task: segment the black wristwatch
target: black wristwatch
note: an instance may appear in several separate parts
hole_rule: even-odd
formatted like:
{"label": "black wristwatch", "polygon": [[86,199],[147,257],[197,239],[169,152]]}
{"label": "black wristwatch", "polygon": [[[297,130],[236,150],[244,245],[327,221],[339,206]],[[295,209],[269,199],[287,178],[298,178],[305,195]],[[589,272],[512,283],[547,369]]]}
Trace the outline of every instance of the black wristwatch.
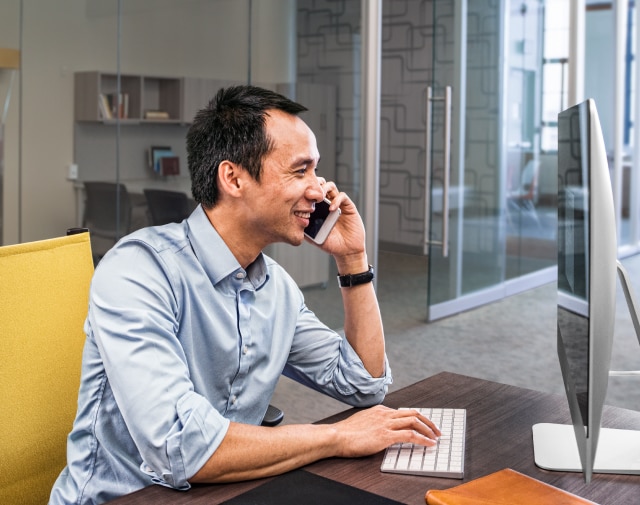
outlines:
{"label": "black wristwatch", "polygon": [[338,275],[337,277],[339,286],[342,288],[345,287],[350,287],[358,285],[365,284],[371,282],[374,278],[374,269],[372,265],[369,265],[369,269],[365,272],[354,274]]}

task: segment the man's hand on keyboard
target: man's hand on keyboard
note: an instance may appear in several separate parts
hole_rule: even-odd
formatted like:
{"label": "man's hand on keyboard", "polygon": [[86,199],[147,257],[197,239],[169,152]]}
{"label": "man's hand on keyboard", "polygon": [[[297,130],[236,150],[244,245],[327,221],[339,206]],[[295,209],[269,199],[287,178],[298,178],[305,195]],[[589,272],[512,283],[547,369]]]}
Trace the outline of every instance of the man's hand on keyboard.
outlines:
{"label": "man's hand on keyboard", "polygon": [[400,443],[394,444],[387,449],[381,465],[381,471],[386,472],[460,479],[464,478],[464,471],[466,428],[466,409],[448,408],[431,408],[425,407],[418,410],[439,425],[441,432],[437,445],[429,447],[410,443]]}
{"label": "man's hand on keyboard", "polygon": [[339,437],[342,457],[356,457],[368,455],[381,451],[393,444],[402,442],[413,443],[428,446],[434,445],[441,434],[437,426],[429,419],[415,410],[397,410],[382,406],[376,406],[359,412],[344,420],[334,425]]}
{"label": "man's hand on keyboard", "polygon": [[239,481],[276,475],[328,457],[359,457],[373,455],[396,443],[411,443],[431,447],[435,445],[442,432],[429,418],[412,409],[397,410],[382,406],[360,410],[345,420],[332,424],[306,424],[271,427],[256,426],[231,422],[223,441],[202,468],[189,481],[193,483],[215,483]]}

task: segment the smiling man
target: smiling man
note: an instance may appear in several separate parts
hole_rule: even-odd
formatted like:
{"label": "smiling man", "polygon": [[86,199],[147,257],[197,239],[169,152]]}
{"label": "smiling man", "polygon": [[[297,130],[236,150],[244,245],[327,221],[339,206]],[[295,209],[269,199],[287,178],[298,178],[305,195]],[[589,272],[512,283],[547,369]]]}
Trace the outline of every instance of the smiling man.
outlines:
{"label": "smiling man", "polygon": [[[357,457],[375,453],[396,442],[431,443],[440,434],[432,422],[413,411],[398,411],[379,406],[391,381],[380,314],[367,259],[363,223],[352,200],[332,183],[315,174],[320,156],[314,134],[297,114],[307,109],[278,94],[249,85],[221,89],[211,103],[197,114],[186,138],[193,196],[200,205],[186,221],[137,231],[121,240],[99,263],[92,283],[77,417],[68,441],[68,463],[53,488],[50,504],[98,504],[154,483],[185,490],[193,483],[227,482],[275,475],[326,457]],[[301,245],[313,206],[327,196],[333,209],[341,208],[341,216],[321,248],[334,258],[344,286],[341,290],[345,310],[344,338],[324,325],[306,305],[302,294],[290,276],[261,250],[275,242]],[[369,407],[334,425],[288,425],[268,429],[260,425],[278,380],[282,374],[355,407]]]}

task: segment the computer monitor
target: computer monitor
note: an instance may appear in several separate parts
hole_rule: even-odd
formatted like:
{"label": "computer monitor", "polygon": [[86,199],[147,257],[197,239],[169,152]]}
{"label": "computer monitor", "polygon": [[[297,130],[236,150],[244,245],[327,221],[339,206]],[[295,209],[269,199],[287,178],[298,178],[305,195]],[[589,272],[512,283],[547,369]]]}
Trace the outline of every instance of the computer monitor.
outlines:
{"label": "computer monitor", "polygon": [[558,117],[558,212],[557,351],[573,426],[543,423],[533,426],[535,464],[544,469],[583,472],[586,482],[590,482],[593,472],[632,474],[640,474],[640,432],[601,428],[601,418],[607,390],[613,341],[616,299],[616,273],[621,266],[617,260],[616,222],[607,156],[595,102],[589,99],[560,113]]}

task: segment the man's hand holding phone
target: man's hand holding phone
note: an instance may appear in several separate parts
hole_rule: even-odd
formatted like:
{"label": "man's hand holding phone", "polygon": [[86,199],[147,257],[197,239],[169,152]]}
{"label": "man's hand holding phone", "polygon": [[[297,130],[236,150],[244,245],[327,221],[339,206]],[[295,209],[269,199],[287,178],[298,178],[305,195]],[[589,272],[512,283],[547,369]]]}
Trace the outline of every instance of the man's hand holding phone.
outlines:
{"label": "man's hand holding phone", "polygon": [[310,240],[319,245],[322,245],[335,225],[341,213],[339,208],[331,212],[329,208],[331,201],[324,197],[324,200],[315,204],[315,210],[311,215],[309,225],[305,228],[304,233]]}
{"label": "man's hand holding phone", "polygon": [[[312,239],[307,232],[307,240],[314,243],[335,258],[339,270],[346,273],[363,271],[367,269],[365,245],[365,231],[363,222],[355,205],[346,193],[339,191],[334,181],[326,181],[323,177],[318,177],[321,186],[325,195],[323,203],[315,203],[319,213],[327,213],[330,207],[336,209],[329,213],[317,231],[316,238]],[[313,214],[309,225],[311,226],[314,221]]]}

